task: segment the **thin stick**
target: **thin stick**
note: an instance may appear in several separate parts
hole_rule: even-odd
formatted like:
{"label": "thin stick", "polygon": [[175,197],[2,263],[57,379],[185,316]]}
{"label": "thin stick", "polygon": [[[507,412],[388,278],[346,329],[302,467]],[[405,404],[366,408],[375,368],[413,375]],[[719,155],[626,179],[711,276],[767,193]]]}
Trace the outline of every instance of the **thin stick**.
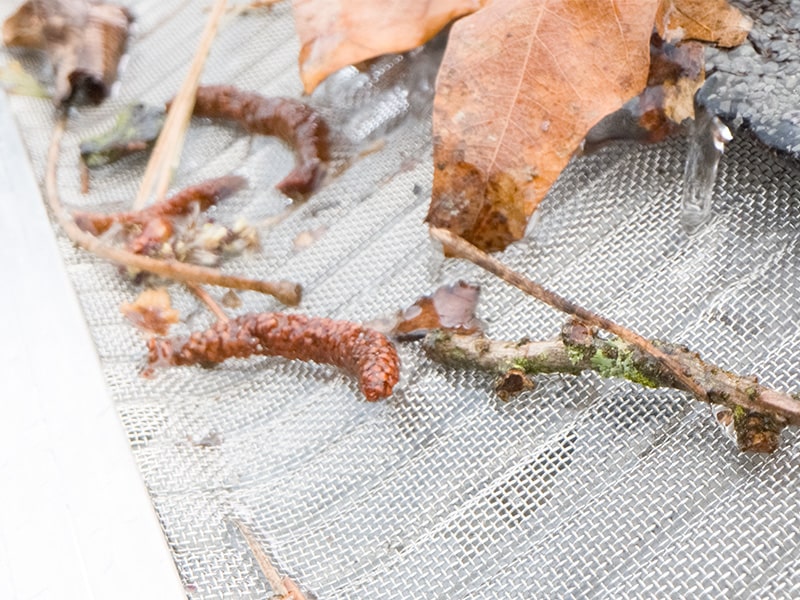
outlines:
{"label": "thin stick", "polygon": [[79,228],[61,203],[58,191],[57,174],[60,145],[66,126],[66,117],[61,117],[55,125],[49,149],[45,180],[46,195],[50,208],[63,230],[73,243],[99,257],[129,268],[150,272],[163,277],[184,282],[209,284],[230,288],[256,291],[273,296],[285,304],[294,306],[300,303],[301,289],[299,284],[283,280],[274,282],[255,280],[237,276],[224,274],[217,270],[179,262],[174,260],[160,260],[137,254],[105,244],[99,239]]}
{"label": "thin stick", "polygon": [[220,19],[225,12],[227,0],[217,0],[208,19],[192,63],[185,79],[171,106],[163,128],[157,140],[147,166],[143,179],[133,206],[134,210],[141,209],[146,203],[155,185],[155,202],[163,200],[173,175],[178,166],[185,136],[194,106],[195,98],[200,78],[205,62],[218,29]]}
{"label": "thin stick", "polygon": [[257,541],[252,531],[244,523],[233,517],[232,520],[241,533],[269,584],[274,594],[284,599],[289,593],[283,582],[283,579],[274,567],[266,554]]}
{"label": "thin stick", "polygon": [[511,269],[498,260],[448,230],[431,227],[430,234],[456,256],[466,259],[492,273],[512,285],[554,308],[571,315],[587,324],[610,332],[661,362],[686,388],[700,400],[706,400],[706,390],[685,373],[679,363],[656,347],[648,340],[629,329],[579,306]]}
{"label": "thin stick", "polygon": [[191,283],[185,283],[186,287],[205,304],[216,317],[219,322],[227,322],[230,320],[221,307],[202,286]]}

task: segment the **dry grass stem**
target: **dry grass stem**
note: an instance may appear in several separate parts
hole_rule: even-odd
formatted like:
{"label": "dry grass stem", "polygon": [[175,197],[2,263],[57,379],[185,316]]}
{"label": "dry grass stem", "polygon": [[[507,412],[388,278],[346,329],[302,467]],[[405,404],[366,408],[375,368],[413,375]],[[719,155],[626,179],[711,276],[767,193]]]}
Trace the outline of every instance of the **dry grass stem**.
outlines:
{"label": "dry grass stem", "polygon": [[305,600],[304,596],[295,583],[287,577],[281,577],[256,539],[252,531],[243,523],[237,519],[233,518],[232,522],[236,525],[254,556],[260,568],[272,589],[274,595],[283,600]]}
{"label": "dry grass stem", "polygon": [[170,108],[163,128],[157,140],[147,166],[143,179],[133,206],[134,211],[143,208],[153,192],[157,203],[164,199],[172,177],[179,163],[186,131],[190,121],[200,77],[212,44],[217,32],[220,20],[226,9],[227,0],[217,0],[208,19],[199,44],[188,73]]}

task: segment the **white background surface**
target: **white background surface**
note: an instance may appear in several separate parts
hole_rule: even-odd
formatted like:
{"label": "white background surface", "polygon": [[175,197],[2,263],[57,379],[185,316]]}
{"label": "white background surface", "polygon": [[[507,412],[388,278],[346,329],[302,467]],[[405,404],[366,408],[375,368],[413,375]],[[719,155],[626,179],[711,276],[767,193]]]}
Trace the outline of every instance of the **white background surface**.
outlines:
{"label": "white background surface", "polygon": [[0,387],[2,391],[0,432],[0,599],[50,598],[110,598],[165,599],[185,596],[164,538],[103,381],[96,353],[61,261],[36,182],[5,97],[0,90],[0,263],[4,290],[0,295]]}

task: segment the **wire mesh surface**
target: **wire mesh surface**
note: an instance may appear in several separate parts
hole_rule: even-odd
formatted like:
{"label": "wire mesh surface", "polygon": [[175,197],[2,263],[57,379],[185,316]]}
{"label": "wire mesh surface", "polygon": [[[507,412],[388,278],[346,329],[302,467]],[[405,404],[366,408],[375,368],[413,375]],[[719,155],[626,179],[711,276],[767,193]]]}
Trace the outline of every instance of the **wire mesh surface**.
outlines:
{"label": "wire mesh surface", "polygon": [[[317,598],[650,597],[786,598],[800,596],[799,449],[797,430],[786,430],[780,450],[769,456],[741,454],[717,426],[709,408],[676,391],[653,391],[593,376],[539,376],[535,389],[505,404],[492,397],[490,376],[442,367],[426,359],[415,344],[399,345],[403,377],[391,398],[376,404],[364,403],[353,380],[330,367],[271,358],[237,359],[213,369],[173,368],[142,379],[146,342],[118,311],[140,291],[111,266],[80,251],[57,233],[69,275],[82,301],[112,395],[186,588],[192,598],[265,598],[272,592],[233,520],[248,524],[277,569]],[[712,362],[781,389],[800,390],[800,308],[795,298],[800,285],[800,182],[798,165],[767,150],[742,133],[730,144],[720,166],[712,223],[688,238],[678,224],[685,143],[613,147],[573,162],[545,200],[526,238],[503,253],[502,260],[548,287],[645,335],[686,344]],[[292,279],[304,285],[302,313],[364,321],[392,314],[443,283],[465,279],[482,285],[479,313],[493,338],[550,338],[565,318],[467,263],[441,259],[424,226],[432,178],[429,103],[432,52],[384,60],[372,75],[344,70],[309,100],[324,110],[338,136],[334,174],[314,196],[275,223],[286,202],[273,187],[292,164],[292,155],[272,138],[250,138],[234,127],[193,122],[175,188],[233,171],[248,176],[250,187],[219,206],[214,217],[230,223],[237,214],[262,225],[262,251],[227,263],[226,270],[255,277]],[[146,160],[135,157],[93,172],[91,194],[80,195],[77,141],[105,129],[118,109],[135,99],[160,104],[176,92],[205,20],[202,2],[127,2],[138,20],[118,94],[102,106],[73,113],[63,147],[59,180],[63,201],[72,207],[121,208],[134,197]],[[300,95],[290,8],[284,3],[229,20],[219,33],[203,78],[204,83],[228,83],[269,95]],[[15,97],[12,102],[36,172],[42,174],[54,113],[49,101]],[[192,295],[176,284],[169,289],[183,318],[177,333],[205,327],[213,320]],[[237,313],[281,309],[274,299],[246,292]],[[305,250],[292,243],[299,233],[324,229],[323,236]],[[36,71],[43,63],[5,51]]]}

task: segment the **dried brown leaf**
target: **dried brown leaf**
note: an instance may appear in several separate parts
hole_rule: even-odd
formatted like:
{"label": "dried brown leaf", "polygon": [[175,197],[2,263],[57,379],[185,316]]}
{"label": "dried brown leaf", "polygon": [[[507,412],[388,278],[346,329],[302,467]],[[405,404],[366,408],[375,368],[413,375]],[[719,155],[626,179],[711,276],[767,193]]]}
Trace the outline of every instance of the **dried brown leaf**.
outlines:
{"label": "dried brown leaf", "polygon": [[340,69],[385,54],[409,50],[426,42],[454,19],[477,10],[485,0],[408,0],[401,2],[393,0],[293,0],[293,8],[297,32],[301,43],[299,59],[301,75],[306,93],[310,93],[327,76]]}
{"label": "dried brown leaf", "polygon": [[453,285],[446,285],[439,288],[430,296],[424,296],[400,313],[398,320],[392,331],[392,335],[407,336],[422,336],[433,330],[442,329],[462,334],[471,334],[480,331],[482,327],[475,315],[475,310],[480,292],[480,286],[459,281]]}
{"label": "dried brown leaf", "polygon": [[575,152],[588,130],[604,116],[616,110],[645,87],[649,63],[649,43],[658,0],[613,1],[605,3],[576,0],[497,0],[453,25],[439,74],[434,107],[434,185],[428,220],[433,226],[446,228],[486,250],[500,250],[523,235],[528,219]]}
{"label": "dried brown leaf", "polygon": [[657,14],[655,24],[659,35],[668,42],[674,42],[682,40],[695,40],[714,43],[723,47],[734,47],[743,43],[753,25],[753,21],[737,9],[728,4],[727,0],[662,0]]}
{"label": "dried brown leaf", "polygon": [[179,322],[179,313],[172,308],[169,294],[165,288],[143,290],[133,303],[125,303],[121,305],[120,310],[129,321],[142,330],[160,335],[166,335],[171,325]]}

